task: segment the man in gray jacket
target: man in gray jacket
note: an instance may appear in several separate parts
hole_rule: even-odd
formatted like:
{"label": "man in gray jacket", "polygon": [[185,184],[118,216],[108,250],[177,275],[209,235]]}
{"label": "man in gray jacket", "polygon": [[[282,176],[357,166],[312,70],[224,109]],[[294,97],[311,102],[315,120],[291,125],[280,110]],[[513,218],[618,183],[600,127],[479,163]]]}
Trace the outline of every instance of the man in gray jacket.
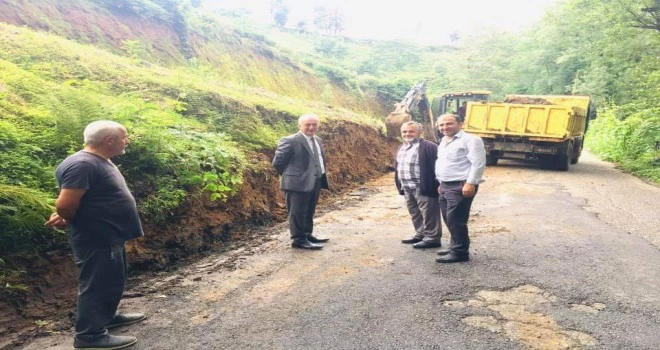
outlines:
{"label": "man in gray jacket", "polygon": [[316,250],[323,247],[320,243],[327,242],[328,238],[318,238],[313,235],[313,219],[321,188],[329,189],[326,173],[325,155],[322,139],[315,135],[319,127],[319,117],[314,114],[305,114],[298,119],[299,132],[281,139],[276,150],[272,165],[281,176],[280,187],[284,191],[288,215],[290,232],[292,240],[292,247],[296,248]]}

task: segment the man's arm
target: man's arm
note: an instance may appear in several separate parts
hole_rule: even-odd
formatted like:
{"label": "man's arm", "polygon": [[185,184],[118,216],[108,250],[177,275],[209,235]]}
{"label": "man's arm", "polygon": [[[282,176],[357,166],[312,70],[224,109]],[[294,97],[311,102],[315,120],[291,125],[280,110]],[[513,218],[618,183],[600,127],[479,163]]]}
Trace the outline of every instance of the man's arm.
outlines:
{"label": "man's arm", "polygon": [[75,216],[80,205],[81,198],[82,198],[86,191],[86,189],[68,189],[64,188],[66,189],[61,189],[59,196],[56,201],[56,211],[58,215],[62,218],[66,220],[70,220]]}
{"label": "man's arm", "polygon": [[462,189],[462,193],[464,197],[469,198],[473,197],[476,193],[476,186],[481,182],[485,168],[486,158],[484,145],[481,138],[475,137],[468,141],[467,148],[467,157],[471,164],[471,167],[468,174],[468,178]]}
{"label": "man's arm", "polygon": [[467,157],[471,164],[466,183],[476,185],[478,185],[482,180],[486,165],[486,156],[484,144],[481,138],[478,137],[474,137],[467,141]]}
{"label": "man's arm", "polygon": [[62,189],[56,202],[56,212],[51,214],[48,220],[44,224],[45,226],[63,229],[68,225],[68,221],[74,217],[80,205],[80,202],[82,197],[86,191],[85,189]]}
{"label": "man's arm", "polygon": [[293,153],[292,140],[288,138],[284,138],[280,140],[273,159],[272,164],[277,171],[280,175],[283,173],[287,166]]}

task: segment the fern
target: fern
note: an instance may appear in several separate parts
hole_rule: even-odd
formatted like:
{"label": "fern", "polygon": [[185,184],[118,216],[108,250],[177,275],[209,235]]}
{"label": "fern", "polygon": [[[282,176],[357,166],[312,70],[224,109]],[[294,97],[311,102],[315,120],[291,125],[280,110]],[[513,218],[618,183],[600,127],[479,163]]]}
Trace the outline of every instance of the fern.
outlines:
{"label": "fern", "polygon": [[33,245],[38,242],[50,241],[53,237],[54,230],[44,227],[43,223],[53,211],[52,199],[42,192],[24,187],[0,184],[0,225],[3,229],[0,232],[0,253],[14,252],[15,250]]}

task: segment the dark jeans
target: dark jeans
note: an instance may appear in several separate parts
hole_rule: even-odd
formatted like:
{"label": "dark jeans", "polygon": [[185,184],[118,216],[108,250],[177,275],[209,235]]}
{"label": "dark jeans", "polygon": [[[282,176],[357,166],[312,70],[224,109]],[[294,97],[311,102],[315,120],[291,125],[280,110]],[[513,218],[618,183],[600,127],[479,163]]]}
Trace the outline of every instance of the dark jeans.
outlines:
{"label": "dark jeans", "polygon": [[303,241],[307,239],[305,238],[313,233],[313,218],[320,193],[321,185],[320,179],[317,179],[314,190],[311,192],[285,191],[285,196],[289,222],[290,233],[293,241]]}
{"label": "dark jeans", "polygon": [[112,247],[100,248],[77,247],[72,244],[75,262],[80,269],[78,298],[77,299],[77,314],[75,324],[76,338],[83,340],[92,340],[107,334],[106,326],[112,321],[124,290],[126,273],[126,255],[123,243]]}
{"label": "dark jeans", "polygon": [[465,181],[456,181],[452,182],[441,182],[441,192],[439,198],[440,210],[444,221],[450,231],[451,239],[450,250],[459,255],[469,255],[469,250],[470,240],[468,234],[468,228],[467,224],[472,202],[474,198],[465,198],[462,194],[462,188]]}

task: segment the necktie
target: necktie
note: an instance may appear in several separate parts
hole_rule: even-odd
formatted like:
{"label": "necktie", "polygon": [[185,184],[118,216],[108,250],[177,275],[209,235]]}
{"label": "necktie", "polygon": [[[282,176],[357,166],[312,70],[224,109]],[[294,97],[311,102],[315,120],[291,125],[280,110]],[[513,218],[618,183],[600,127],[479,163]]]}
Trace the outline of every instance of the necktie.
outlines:
{"label": "necktie", "polygon": [[316,143],[314,136],[310,137],[311,141],[311,146],[313,153],[314,157],[314,161],[316,168],[316,175],[319,176],[321,175],[321,170],[319,157],[318,150],[316,144]]}
{"label": "necktie", "polygon": [[311,136],[313,137],[310,137],[311,141],[311,147],[314,155],[317,161],[318,161],[318,151],[316,145],[315,137]]}

